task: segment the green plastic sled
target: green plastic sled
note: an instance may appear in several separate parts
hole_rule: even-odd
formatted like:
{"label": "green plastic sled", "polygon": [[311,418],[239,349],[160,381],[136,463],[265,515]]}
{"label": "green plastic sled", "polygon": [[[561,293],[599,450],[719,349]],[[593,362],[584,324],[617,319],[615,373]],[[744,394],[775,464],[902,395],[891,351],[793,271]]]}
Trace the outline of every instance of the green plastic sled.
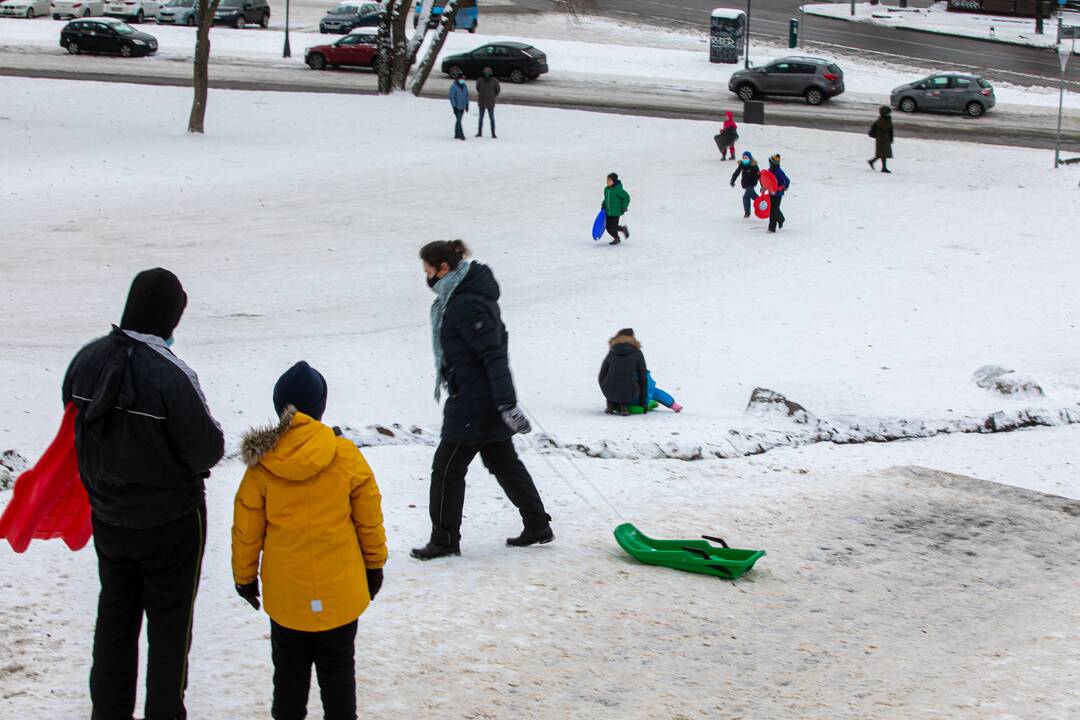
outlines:
{"label": "green plastic sled", "polygon": [[[635,415],[641,414],[645,414],[645,410],[643,406],[639,405],[629,405],[628,407],[630,414]],[[650,402],[649,407],[649,411],[655,410],[660,406],[658,402],[654,400]]]}
{"label": "green plastic sled", "polygon": [[[766,554],[764,550],[755,550],[731,548],[720,538],[704,536],[702,540],[657,540],[647,536],[630,523],[625,523],[615,528],[614,535],[619,545],[634,558],[647,564],[663,566],[685,571],[713,575],[729,579],[737,578],[752,568],[758,559]],[[708,540],[719,542],[723,547],[717,547]]]}

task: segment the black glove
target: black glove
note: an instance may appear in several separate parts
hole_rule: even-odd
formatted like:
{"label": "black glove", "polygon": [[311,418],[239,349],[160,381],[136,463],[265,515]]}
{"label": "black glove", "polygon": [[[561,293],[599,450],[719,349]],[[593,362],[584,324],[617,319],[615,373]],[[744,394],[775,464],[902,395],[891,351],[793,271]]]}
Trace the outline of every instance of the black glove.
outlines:
{"label": "black glove", "polygon": [[236,584],[235,587],[237,594],[246,601],[256,610],[260,610],[259,591],[258,579],[247,584],[243,585]]}
{"label": "black glove", "polygon": [[371,600],[374,600],[382,586],[384,578],[384,573],[382,568],[376,569],[367,569],[366,574],[369,593]]}
{"label": "black glove", "polygon": [[499,408],[503,422],[512,430],[516,433],[523,434],[528,434],[532,430],[531,425],[524,413],[517,405],[512,406],[506,406]]}
{"label": "black glove", "polygon": [[730,185],[733,189],[735,187],[735,183],[733,180],[730,184]]}

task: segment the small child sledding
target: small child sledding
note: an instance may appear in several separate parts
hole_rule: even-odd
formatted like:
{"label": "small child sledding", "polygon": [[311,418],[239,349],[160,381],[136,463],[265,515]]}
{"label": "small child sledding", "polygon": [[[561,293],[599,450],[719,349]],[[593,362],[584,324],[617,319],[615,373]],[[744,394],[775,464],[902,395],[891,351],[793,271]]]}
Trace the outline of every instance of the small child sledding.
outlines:
{"label": "small child sledding", "polygon": [[599,384],[607,402],[606,414],[628,415],[646,412],[657,404],[663,405],[678,413],[683,409],[671,395],[657,387],[649,372],[639,343],[632,328],[623,328],[609,342],[609,352],[602,365],[599,376]]}

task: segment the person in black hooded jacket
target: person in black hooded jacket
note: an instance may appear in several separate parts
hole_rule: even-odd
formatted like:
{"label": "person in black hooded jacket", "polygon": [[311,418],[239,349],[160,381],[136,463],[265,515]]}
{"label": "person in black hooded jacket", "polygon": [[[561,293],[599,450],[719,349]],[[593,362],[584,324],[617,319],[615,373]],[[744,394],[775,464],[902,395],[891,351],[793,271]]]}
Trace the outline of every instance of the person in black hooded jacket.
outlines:
{"label": "person in black hooded jacket", "polygon": [[88,493],[101,583],[90,680],[93,719],[132,718],[135,704],[140,629],[145,612],[149,644],[146,681],[145,717],[174,720],[186,717],[184,705],[193,608],[199,582],[206,535],[204,481],[225,450],[222,431],[210,413],[195,373],[171,351],[172,337],[188,299],[174,273],[158,268],[138,273],[132,284],[120,326],[82,349],[72,361],[63,382],[62,402],[76,405],[75,441],[80,475]]}
{"label": "person in black hooded jacket", "polygon": [[648,379],[646,362],[632,328],[623,328],[609,342],[609,352],[602,364],[599,376],[599,384],[607,402],[607,413],[612,414],[629,415],[629,405],[636,405],[648,410]]}
{"label": "person in black hooded jacket", "polygon": [[436,295],[431,313],[436,370],[436,400],[445,386],[450,394],[445,404],[441,441],[433,461],[429,505],[433,531],[428,545],[412,550],[412,557],[425,560],[460,554],[460,531],[468,466],[477,454],[519,511],[525,527],[520,536],[505,541],[512,547],[551,543],[555,538],[544,505],[529,473],[517,455],[512,437],[532,431],[530,424],[518,404],[508,361],[508,337],[498,305],[501,290],[488,266],[466,260],[467,250],[461,240],[429,242],[420,252],[429,286]]}

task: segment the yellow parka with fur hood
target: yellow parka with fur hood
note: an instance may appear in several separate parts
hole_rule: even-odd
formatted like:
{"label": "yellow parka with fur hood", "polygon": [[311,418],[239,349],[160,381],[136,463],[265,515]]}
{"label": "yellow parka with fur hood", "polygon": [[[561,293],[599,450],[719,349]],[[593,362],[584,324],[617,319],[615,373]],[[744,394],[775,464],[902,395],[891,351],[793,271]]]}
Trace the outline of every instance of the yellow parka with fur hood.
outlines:
{"label": "yellow parka with fur hood", "polygon": [[243,438],[242,453],[248,467],[236,496],[232,534],[232,561],[235,583],[242,585],[254,581],[261,565],[262,591],[265,610],[276,623],[290,629],[311,632],[330,630],[354,621],[370,603],[365,569],[382,568],[388,556],[381,506],[381,495],[372,472],[356,445],[336,436],[332,429],[289,406],[277,426],[252,430]]}

